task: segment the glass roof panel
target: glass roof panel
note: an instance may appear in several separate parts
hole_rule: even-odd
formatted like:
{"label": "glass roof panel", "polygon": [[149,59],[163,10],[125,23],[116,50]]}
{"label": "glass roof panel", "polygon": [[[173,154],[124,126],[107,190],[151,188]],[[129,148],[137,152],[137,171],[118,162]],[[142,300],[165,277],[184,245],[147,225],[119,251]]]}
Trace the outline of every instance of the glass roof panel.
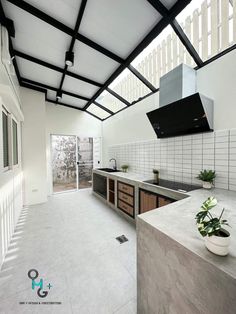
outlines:
{"label": "glass roof panel", "polygon": [[151,92],[151,90],[144,84],[132,73],[127,69],[125,69],[109,86],[109,88],[116,92],[119,95],[129,102],[131,103],[143,97]]}
{"label": "glass roof panel", "polygon": [[180,64],[183,63],[193,67],[196,66],[194,61],[170,25],[169,25],[148,45],[134,60],[131,64],[156,88],[160,87],[159,86],[159,80],[161,76],[162,76]]}
{"label": "glass roof panel", "polygon": [[100,119],[104,119],[110,116],[110,114],[96,105],[95,104],[91,104],[86,110],[91,113],[100,118]]}
{"label": "glass roof panel", "polygon": [[233,1],[227,0],[216,1],[202,0],[192,0],[190,3],[176,18],[201,58],[205,61],[223,51],[235,43],[235,38],[233,26],[234,22],[234,16],[233,12],[236,12],[236,8],[233,7]]}
{"label": "glass roof panel", "polygon": [[105,91],[103,92],[102,92],[96,100],[96,101],[104,107],[108,108],[110,110],[115,113],[116,112],[126,107],[126,105],[118,99],[109,93],[110,92]]}

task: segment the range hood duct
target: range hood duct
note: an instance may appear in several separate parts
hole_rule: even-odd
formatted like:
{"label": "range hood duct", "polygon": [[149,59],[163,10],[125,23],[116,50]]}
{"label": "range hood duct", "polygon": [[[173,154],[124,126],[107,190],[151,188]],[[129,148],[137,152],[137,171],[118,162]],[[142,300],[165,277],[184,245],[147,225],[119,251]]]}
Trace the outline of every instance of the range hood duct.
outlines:
{"label": "range hood duct", "polygon": [[160,79],[159,108],[146,114],[158,138],[163,138],[213,131],[213,100],[201,94],[196,92],[196,71],[186,65],[182,64],[165,75]]}

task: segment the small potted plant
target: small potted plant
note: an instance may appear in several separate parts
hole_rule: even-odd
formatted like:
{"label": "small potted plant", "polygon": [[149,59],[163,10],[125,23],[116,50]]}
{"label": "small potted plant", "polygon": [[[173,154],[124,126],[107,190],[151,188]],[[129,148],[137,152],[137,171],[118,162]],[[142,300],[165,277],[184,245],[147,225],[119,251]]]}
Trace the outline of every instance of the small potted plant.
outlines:
{"label": "small potted plant", "polygon": [[230,237],[230,233],[221,226],[225,225],[229,226],[226,220],[222,218],[224,212],[224,208],[219,216],[220,217],[215,217],[211,214],[210,210],[216,206],[217,202],[216,198],[212,197],[208,197],[208,198],[202,205],[200,210],[195,217],[198,228],[198,230],[203,237],[205,237],[205,244],[208,250],[217,255],[223,256],[227,255],[229,251]]}
{"label": "small potted plant", "polygon": [[158,184],[159,182],[159,170],[157,169],[153,169],[154,178],[154,182]]}
{"label": "small potted plant", "polygon": [[203,170],[202,170],[197,177],[197,179],[201,180],[203,183],[203,188],[207,189],[211,189],[213,185],[215,177],[216,177],[215,171],[211,170],[205,170],[207,169]]}
{"label": "small potted plant", "polygon": [[127,172],[127,171],[129,167],[129,166],[125,164],[121,166],[121,168],[123,172]]}

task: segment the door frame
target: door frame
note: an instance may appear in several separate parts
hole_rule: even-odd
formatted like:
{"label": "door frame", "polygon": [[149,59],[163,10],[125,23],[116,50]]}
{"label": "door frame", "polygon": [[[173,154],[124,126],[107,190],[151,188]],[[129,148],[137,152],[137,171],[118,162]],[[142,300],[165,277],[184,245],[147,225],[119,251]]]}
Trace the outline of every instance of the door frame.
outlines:
{"label": "door frame", "polygon": [[[77,134],[77,146],[76,144],[77,152],[77,156],[76,154],[77,162],[76,161],[78,174],[77,179],[77,190],[80,190],[79,185],[79,168],[78,153],[79,153],[78,146],[79,148],[78,142],[78,138],[91,138],[93,139],[92,148],[92,169],[94,169],[94,146],[93,148],[94,142],[94,137],[92,136],[78,136]],[[91,187],[83,188],[81,189],[84,190],[89,189],[93,186],[91,184]]]}
{"label": "door frame", "polygon": [[[77,165],[78,159],[78,148],[77,137],[79,136],[72,134],[59,134],[51,133],[50,136],[50,162],[51,180],[51,184],[52,194],[58,194],[72,192],[78,191],[78,174],[79,176],[78,169],[78,163]],[[52,159],[52,136],[68,136],[75,137],[76,141],[76,188],[71,190],[56,192],[54,192],[53,187],[53,176]]]}

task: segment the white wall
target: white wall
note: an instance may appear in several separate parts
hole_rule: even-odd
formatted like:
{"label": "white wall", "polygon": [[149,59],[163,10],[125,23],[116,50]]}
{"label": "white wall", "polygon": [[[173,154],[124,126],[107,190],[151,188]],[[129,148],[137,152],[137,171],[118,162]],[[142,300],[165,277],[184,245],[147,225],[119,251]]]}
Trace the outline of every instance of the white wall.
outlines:
{"label": "white wall", "polygon": [[3,168],[3,145],[2,122],[2,104],[10,113],[10,109],[7,103],[1,101],[1,96],[0,99],[0,112],[1,116],[0,121],[0,269],[6,253],[16,224],[18,219],[23,205],[22,194],[22,181],[23,179],[21,165],[21,133],[20,122],[14,117],[18,123],[18,165],[8,169],[7,170]]}
{"label": "white wall", "polygon": [[204,67],[197,72],[197,78],[198,90],[203,94],[213,99],[214,99],[215,115],[214,122],[215,126],[215,130],[236,128],[236,100],[236,50],[234,50],[229,53]]}
{"label": "white wall", "polygon": [[46,202],[47,198],[47,182],[46,178],[47,174],[46,161],[46,136],[45,138],[46,122],[45,95],[36,91],[24,88],[20,88],[20,92],[24,116],[25,118],[22,129],[22,163],[24,175],[24,204],[29,205]]}
{"label": "white wall", "polygon": [[[215,116],[214,119],[215,130],[228,129],[236,127],[236,108],[235,104],[236,94],[236,90],[235,86],[236,80],[236,50],[233,51],[220,58],[201,69],[197,73],[197,77],[198,91],[215,100],[214,111]],[[157,93],[110,118],[103,122],[103,158],[104,166],[108,164],[108,150],[109,146],[117,144],[134,142],[136,141],[151,140],[156,138],[155,134],[147,118],[145,113],[158,108],[159,104],[159,93]]]}
{"label": "white wall", "polygon": [[51,153],[50,144],[50,135],[52,134],[71,135],[75,135],[83,137],[88,137],[101,138],[102,134],[102,125],[101,121],[97,119],[85,112],[61,106],[46,102],[46,134],[47,156],[47,175],[48,195],[52,194],[52,179],[51,158],[50,151]]}

